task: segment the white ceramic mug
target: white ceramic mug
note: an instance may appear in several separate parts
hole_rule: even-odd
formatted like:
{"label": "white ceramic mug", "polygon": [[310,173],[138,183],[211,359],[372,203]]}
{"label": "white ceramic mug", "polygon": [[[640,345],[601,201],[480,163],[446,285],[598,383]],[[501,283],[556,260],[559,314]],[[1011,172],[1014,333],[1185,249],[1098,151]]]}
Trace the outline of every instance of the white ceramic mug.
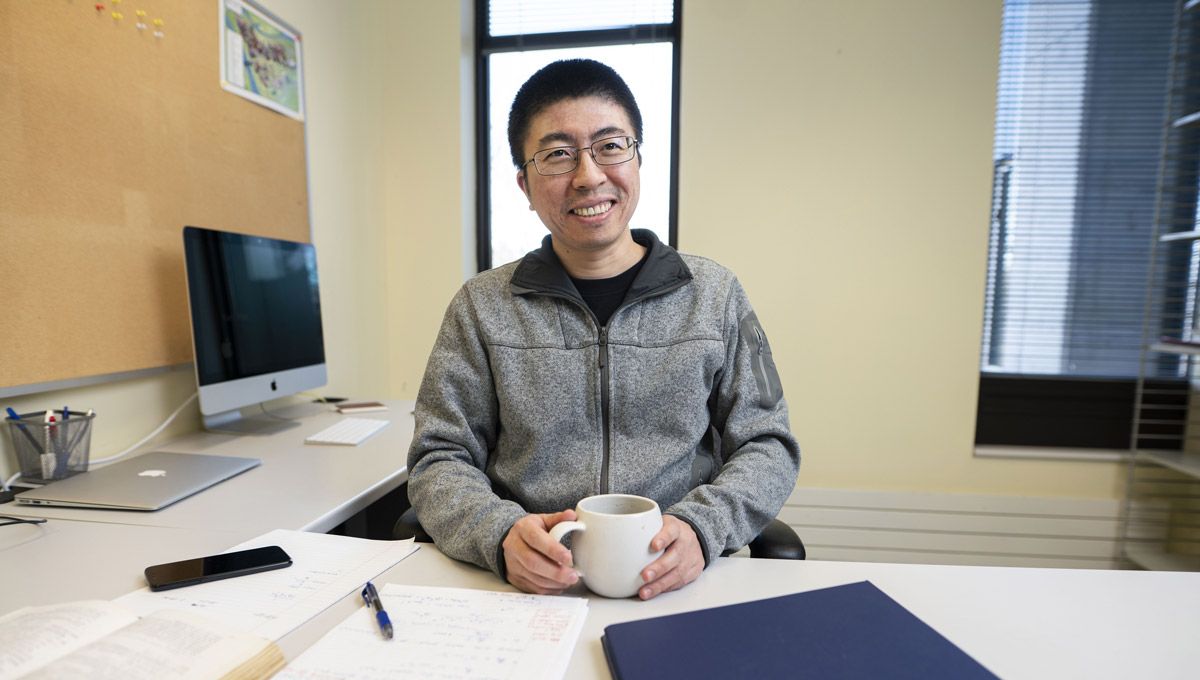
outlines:
{"label": "white ceramic mug", "polygon": [[621,598],[633,596],[644,583],[640,572],[663,553],[650,549],[650,542],[663,526],[661,511],[654,500],[634,495],[610,494],[587,497],[580,500],[576,507],[577,521],[561,522],[551,529],[550,534],[557,542],[573,531],[571,549],[575,568],[590,591],[606,597]]}

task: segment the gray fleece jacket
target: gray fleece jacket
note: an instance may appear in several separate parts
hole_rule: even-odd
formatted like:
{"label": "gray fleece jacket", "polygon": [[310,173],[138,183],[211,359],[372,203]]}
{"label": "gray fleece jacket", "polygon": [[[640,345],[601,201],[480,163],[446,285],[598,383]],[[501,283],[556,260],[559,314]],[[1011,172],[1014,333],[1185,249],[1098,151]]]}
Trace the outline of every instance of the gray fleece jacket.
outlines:
{"label": "gray fleece jacket", "polygon": [[445,554],[505,574],[499,544],[520,516],[571,509],[582,497],[606,493],[636,494],[654,499],[664,511],[688,522],[697,531],[707,565],[712,557],[742,548],[773,519],[794,487],[800,463],[799,445],[789,430],[788,413],[766,337],[737,278],[711,260],[677,253],[646,230],[633,230],[635,240],[650,249],[647,260],[606,327],[600,327],[546,241],[522,260],[482,273],[464,284],[449,306],[426,369],[415,409],[416,428],[409,456],[409,496],[422,526]]}

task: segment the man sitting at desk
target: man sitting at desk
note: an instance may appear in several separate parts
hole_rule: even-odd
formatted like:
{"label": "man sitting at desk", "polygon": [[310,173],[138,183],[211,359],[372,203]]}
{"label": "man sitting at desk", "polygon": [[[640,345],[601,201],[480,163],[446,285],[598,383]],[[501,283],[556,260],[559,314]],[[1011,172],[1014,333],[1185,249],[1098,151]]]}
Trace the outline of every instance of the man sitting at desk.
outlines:
{"label": "man sitting at desk", "polygon": [[[547,533],[559,521],[573,520],[576,501],[594,494],[627,493],[653,498],[664,511],[664,526],[651,545],[666,552],[643,571],[642,599],[691,583],[713,558],[745,546],[773,519],[794,487],[801,459],[765,334],[737,278],[709,259],[679,254],[648,231],[628,227],[639,200],[642,118],[629,88],[613,69],[588,59],[554,62],[530,77],[513,100],[508,133],[519,186],[550,233],[537,251],[468,280],[450,303],[424,375],[415,410],[416,429],[409,455],[409,495],[421,525],[446,555],[486,567],[526,592],[559,593],[577,580],[569,551]],[[737,163],[729,133],[718,133],[726,154],[716,162]]]}

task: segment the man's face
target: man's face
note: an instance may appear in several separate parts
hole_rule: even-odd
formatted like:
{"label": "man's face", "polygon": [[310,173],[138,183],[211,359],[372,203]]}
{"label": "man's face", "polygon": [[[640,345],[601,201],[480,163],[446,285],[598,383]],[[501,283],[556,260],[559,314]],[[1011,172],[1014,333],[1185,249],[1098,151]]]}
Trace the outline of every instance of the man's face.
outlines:
{"label": "man's face", "polygon": [[548,176],[538,174],[532,163],[517,174],[518,183],[529,199],[531,207],[550,231],[558,251],[596,251],[617,242],[626,231],[639,199],[640,185],[639,162],[637,158],[617,165],[597,165],[586,147],[597,140],[617,136],[634,136],[632,126],[623,108],[617,104],[595,97],[561,100],[535,117],[524,145],[524,158],[531,158],[536,151],[554,146],[572,146],[581,148],[578,167],[570,173]]}

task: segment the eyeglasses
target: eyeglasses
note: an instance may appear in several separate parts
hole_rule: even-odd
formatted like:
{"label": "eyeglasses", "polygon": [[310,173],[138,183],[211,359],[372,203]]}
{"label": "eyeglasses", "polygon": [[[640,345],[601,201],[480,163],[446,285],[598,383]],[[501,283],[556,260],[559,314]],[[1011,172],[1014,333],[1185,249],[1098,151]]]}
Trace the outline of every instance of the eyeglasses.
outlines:
{"label": "eyeglasses", "polygon": [[[579,163],[581,148],[569,146],[561,146],[539,150],[521,166],[522,171],[532,162],[538,174],[545,176],[569,173],[576,169]],[[584,148],[590,151],[596,165],[614,165],[628,162],[634,158],[636,148],[640,142],[632,137],[620,136],[601,139]]]}

